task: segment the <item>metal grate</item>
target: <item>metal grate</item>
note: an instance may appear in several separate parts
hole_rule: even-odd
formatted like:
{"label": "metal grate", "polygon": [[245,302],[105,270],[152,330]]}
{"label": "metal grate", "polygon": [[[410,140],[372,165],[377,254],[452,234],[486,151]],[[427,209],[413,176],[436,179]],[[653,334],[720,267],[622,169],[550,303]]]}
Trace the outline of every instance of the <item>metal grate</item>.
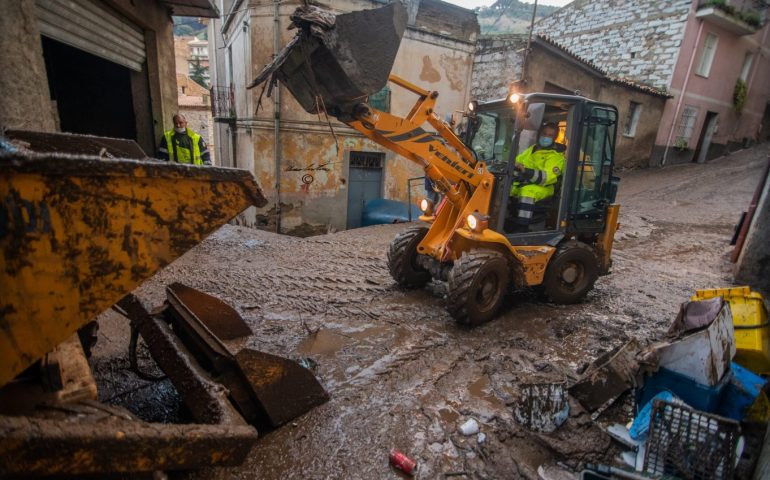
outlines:
{"label": "metal grate", "polygon": [[676,141],[676,145],[687,145],[693,133],[694,128],[699,112],[698,108],[686,105],[681,115],[680,122],[678,127],[679,131]]}
{"label": "metal grate", "polygon": [[236,118],[233,89],[228,86],[212,86],[210,90],[211,96],[211,103],[212,115],[214,119],[229,118]]}
{"label": "metal grate", "polygon": [[353,168],[376,169],[382,169],[385,154],[380,152],[368,152],[352,151],[350,154],[350,167]]}
{"label": "metal grate", "polygon": [[687,480],[732,479],[735,465],[735,450],[740,431],[739,424],[734,421],[695,410],[685,406],[657,400],[654,404],[644,464],[644,473],[671,476]]}

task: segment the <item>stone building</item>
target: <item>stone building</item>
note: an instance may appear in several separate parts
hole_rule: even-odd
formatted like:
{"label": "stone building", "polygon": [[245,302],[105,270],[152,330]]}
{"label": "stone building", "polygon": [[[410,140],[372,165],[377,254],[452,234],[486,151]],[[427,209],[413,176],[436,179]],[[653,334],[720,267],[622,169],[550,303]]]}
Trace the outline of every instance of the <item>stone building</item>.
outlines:
{"label": "stone building", "polygon": [[[303,235],[355,227],[360,224],[362,204],[374,197],[407,201],[409,178],[424,176],[421,168],[371,141],[341,123],[332,120],[331,127],[324,116],[308,115],[283,86],[275,89],[271,98],[263,97],[261,110],[256,107],[261,88],[245,89],[260,70],[296,33],[288,29],[290,15],[304,1],[294,0],[271,3],[252,0],[223,0],[223,18],[211,22],[209,30],[217,151],[221,164],[252,170],[270,201],[266,209],[248,211],[238,219],[241,223],[293,234]],[[474,12],[437,0],[410,0],[408,4],[409,20],[393,69],[394,73],[423,88],[438,91],[437,112],[443,114],[463,109],[469,100],[469,89],[475,44],[479,29]],[[377,106],[395,114],[406,115],[418,97],[397,86],[391,85],[377,95]],[[339,13],[376,7],[389,2],[381,0],[324,0],[316,3]],[[412,195],[424,192],[420,182],[411,182],[420,186]]]}
{"label": "stone building", "polygon": [[535,32],[549,36],[577,55],[592,62],[609,75],[665,90],[671,94],[664,110],[650,163],[654,165],[706,160],[753,142],[766,140],[770,135],[770,60],[766,2],[751,0],[731,0],[724,2],[697,0],[626,1],[608,0],[577,0],[536,23]]}
{"label": "stone building", "polygon": [[529,53],[526,58],[528,35],[484,36],[479,40],[474,63],[472,94],[477,100],[488,100],[504,98],[511,90],[522,92],[543,92],[565,94],[579,94],[598,101],[614,105],[618,108],[620,121],[616,150],[616,164],[620,167],[646,166],[653,149],[659,123],[668,95],[660,90],[611,76],[597,65],[582,58],[559,45],[553,40],[543,36],[533,36]]}
{"label": "stone building", "polygon": [[0,37],[0,92],[0,130],[21,129],[53,132],[59,131],[134,139],[150,156],[155,154],[156,144],[177,108],[172,14],[182,16],[218,16],[218,9],[209,0],[72,0],[64,2],[21,0],[4,2],[0,23],[3,33]]}

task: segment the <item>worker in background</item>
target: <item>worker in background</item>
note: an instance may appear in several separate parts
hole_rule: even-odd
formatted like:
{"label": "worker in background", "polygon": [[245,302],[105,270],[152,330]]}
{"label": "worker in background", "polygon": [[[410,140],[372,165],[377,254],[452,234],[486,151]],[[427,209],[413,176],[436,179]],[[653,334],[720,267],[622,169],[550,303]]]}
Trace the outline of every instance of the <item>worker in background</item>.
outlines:
{"label": "worker in background", "polygon": [[165,132],[158,148],[160,159],[173,161],[179,163],[201,165],[211,165],[210,155],[206,143],[200,135],[188,128],[186,119],[182,114],[177,114],[173,116],[174,129]]}
{"label": "worker in background", "polygon": [[538,133],[537,142],[516,157],[514,179],[510,193],[510,197],[516,201],[516,215],[513,222],[515,227],[513,231],[527,231],[531,222],[536,203],[552,197],[554,193],[554,187],[565,168],[564,145],[555,142],[559,132],[558,124],[553,123],[544,123]]}

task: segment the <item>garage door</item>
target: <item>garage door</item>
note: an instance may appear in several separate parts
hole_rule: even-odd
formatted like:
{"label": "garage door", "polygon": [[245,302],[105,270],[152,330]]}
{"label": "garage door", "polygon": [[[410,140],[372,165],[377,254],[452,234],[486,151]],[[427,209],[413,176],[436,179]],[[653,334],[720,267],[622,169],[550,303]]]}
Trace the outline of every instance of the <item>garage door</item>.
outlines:
{"label": "garage door", "polygon": [[87,0],[37,0],[36,4],[41,34],[61,42],[116,63],[136,71],[141,71],[146,55],[143,31],[101,3]]}

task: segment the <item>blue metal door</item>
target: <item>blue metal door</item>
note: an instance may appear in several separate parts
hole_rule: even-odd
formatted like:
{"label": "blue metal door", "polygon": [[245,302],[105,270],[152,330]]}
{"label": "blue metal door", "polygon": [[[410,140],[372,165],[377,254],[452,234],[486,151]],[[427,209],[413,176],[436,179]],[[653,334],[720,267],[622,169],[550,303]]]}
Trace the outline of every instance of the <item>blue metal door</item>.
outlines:
{"label": "blue metal door", "polygon": [[356,228],[361,226],[364,207],[367,201],[382,197],[382,167],[385,153],[373,152],[351,152],[350,156],[347,219],[347,229]]}

